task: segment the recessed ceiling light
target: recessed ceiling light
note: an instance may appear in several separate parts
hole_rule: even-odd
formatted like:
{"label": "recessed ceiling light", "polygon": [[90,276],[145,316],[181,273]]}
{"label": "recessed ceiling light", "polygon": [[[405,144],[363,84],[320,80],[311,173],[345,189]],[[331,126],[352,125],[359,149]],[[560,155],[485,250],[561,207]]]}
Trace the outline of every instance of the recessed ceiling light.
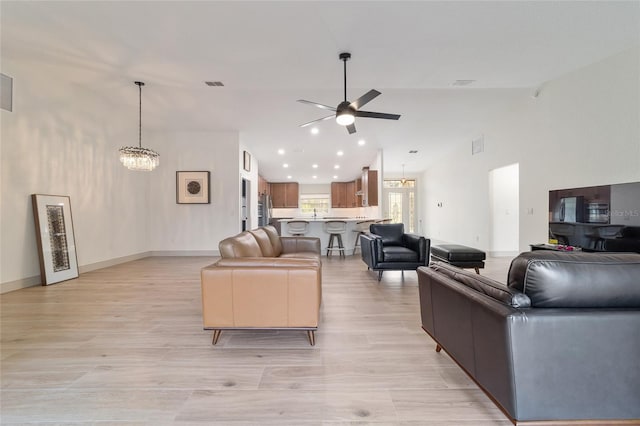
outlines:
{"label": "recessed ceiling light", "polygon": [[287,168],[290,166],[286,163],[284,163],[283,166],[283,168]]}
{"label": "recessed ceiling light", "polygon": [[314,168],[318,168],[318,164],[313,164],[312,167]]}
{"label": "recessed ceiling light", "polygon": [[292,177],[293,176],[289,175],[288,174],[287,179],[292,179]]}
{"label": "recessed ceiling light", "polygon": [[338,151],[337,154],[339,156],[341,156],[345,153],[342,151]]}
{"label": "recessed ceiling light", "polygon": [[312,176],[313,179],[317,179],[317,176],[315,175]]}
{"label": "recessed ceiling light", "polygon": [[285,154],[285,150],[283,149],[278,149],[278,154],[283,155]]}
{"label": "recessed ceiling light", "polygon": [[336,165],[338,164],[334,165],[334,169],[339,169],[340,167],[340,165]]}
{"label": "recessed ceiling light", "polygon": [[319,133],[319,129],[316,127],[312,127],[314,128],[311,128],[310,132],[315,135]]}
{"label": "recessed ceiling light", "polygon": [[363,139],[361,139],[358,141],[358,145],[361,146],[365,145],[366,143],[367,142]]}
{"label": "recessed ceiling light", "polygon": [[335,175],[334,174],[333,179],[338,179],[338,177],[339,176]]}

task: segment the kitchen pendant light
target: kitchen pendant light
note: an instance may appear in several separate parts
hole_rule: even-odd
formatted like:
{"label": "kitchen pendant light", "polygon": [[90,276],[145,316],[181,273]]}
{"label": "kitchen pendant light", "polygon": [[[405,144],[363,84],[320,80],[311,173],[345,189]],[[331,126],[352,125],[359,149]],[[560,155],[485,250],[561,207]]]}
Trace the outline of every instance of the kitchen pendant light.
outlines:
{"label": "kitchen pendant light", "polygon": [[159,154],[151,149],[143,148],[141,144],[141,93],[144,83],[139,81],[134,82],[139,88],[139,146],[137,147],[132,146],[126,147],[121,147],[119,151],[122,164],[130,170],[141,171],[153,171],[159,164]]}
{"label": "kitchen pendant light", "polygon": [[404,186],[406,184],[407,180],[405,177],[404,168],[405,168],[405,164],[402,164],[402,172],[401,185]]}

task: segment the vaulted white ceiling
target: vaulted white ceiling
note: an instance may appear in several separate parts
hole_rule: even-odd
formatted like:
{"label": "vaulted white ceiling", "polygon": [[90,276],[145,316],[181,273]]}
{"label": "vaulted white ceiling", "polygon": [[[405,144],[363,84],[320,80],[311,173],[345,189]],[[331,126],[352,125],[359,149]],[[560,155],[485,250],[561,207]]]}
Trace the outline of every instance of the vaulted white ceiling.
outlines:
{"label": "vaulted white ceiling", "polygon": [[[17,2],[1,1],[2,57],[30,62],[55,75],[132,104],[137,102],[133,80],[145,81],[145,128],[156,130],[236,130],[259,162],[261,174],[271,181],[285,181],[288,174],[301,183],[329,182],[334,174],[348,181],[375,158],[377,150],[383,150],[386,171],[399,173],[404,163],[408,174],[421,171],[452,145],[469,142],[482,133],[482,122],[504,110],[513,101],[529,95],[544,82],[640,44],[640,2],[636,1],[468,1],[352,1],[247,2],[243,1]],[[402,114],[399,121],[356,119],[357,134],[350,135],[332,119],[319,123],[317,136],[298,125],[328,115],[324,110],[295,102],[301,98],[336,107],[343,97],[342,63],[337,59],[342,50],[353,53],[348,64],[348,97],[351,101],[373,88],[383,93],[366,106],[366,110]],[[452,82],[463,79],[476,80],[470,86],[454,87]],[[203,81],[222,81],[225,87],[207,87]],[[344,150],[344,157],[336,157],[337,150]],[[282,156],[276,152],[280,147],[287,152]]]}

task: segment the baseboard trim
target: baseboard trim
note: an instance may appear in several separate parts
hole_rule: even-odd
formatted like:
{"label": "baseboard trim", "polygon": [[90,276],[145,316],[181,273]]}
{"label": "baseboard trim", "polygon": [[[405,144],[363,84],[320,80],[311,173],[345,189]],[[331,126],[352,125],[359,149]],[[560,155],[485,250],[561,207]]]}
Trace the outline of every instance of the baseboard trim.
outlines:
{"label": "baseboard trim", "polygon": [[128,262],[132,261],[137,260],[151,256],[150,252],[143,252],[134,254],[111,259],[90,264],[79,266],[79,272],[80,274],[117,265]]}
{"label": "baseboard trim", "polygon": [[38,275],[13,281],[5,282],[0,284],[0,294],[8,293],[9,292],[26,288],[41,285],[42,281],[40,275]]}
{"label": "baseboard trim", "polygon": [[487,256],[494,257],[515,257],[521,253],[518,251],[489,251]]}
{"label": "baseboard trim", "polygon": [[213,257],[220,256],[219,250],[163,250],[159,251],[153,251],[149,252],[149,256],[156,256],[160,257],[167,256],[180,256],[209,257]]}

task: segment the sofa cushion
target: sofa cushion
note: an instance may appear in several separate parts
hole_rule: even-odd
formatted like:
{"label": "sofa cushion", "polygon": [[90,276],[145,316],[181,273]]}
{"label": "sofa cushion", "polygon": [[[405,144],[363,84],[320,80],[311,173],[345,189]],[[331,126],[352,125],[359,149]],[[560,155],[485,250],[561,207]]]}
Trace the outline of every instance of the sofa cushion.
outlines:
{"label": "sofa cushion", "polygon": [[404,225],[400,223],[401,224],[370,224],[370,232],[377,235],[381,237],[382,239],[383,246],[403,246]]}
{"label": "sofa cushion", "polygon": [[278,257],[282,254],[283,248],[282,243],[280,237],[276,228],[270,225],[268,225],[261,228],[266,232],[270,239],[272,245],[273,253],[273,257]]}
{"label": "sofa cushion", "polygon": [[405,247],[395,246],[387,246],[383,248],[383,262],[415,262],[419,261],[419,253],[410,249]]}
{"label": "sofa cushion", "polygon": [[262,257],[262,252],[258,243],[254,235],[247,231],[245,231],[235,236],[224,239],[219,244],[219,250],[222,258],[249,257]]}
{"label": "sofa cushion", "polygon": [[640,255],[628,253],[574,253],[547,251],[534,251],[521,254],[512,261],[508,276],[508,286],[524,292],[531,300],[531,306],[541,308],[603,308],[640,307]]}
{"label": "sofa cushion", "polygon": [[263,257],[275,257],[273,246],[270,238],[266,231],[262,228],[259,228],[249,231],[255,238],[257,242],[260,247]]}
{"label": "sofa cushion", "polygon": [[430,268],[462,284],[501,302],[517,308],[526,308],[531,306],[531,301],[527,295],[516,289],[508,287],[501,283],[474,273],[471,273],[459,268],[443,262],[436,261],[431,264]]}

